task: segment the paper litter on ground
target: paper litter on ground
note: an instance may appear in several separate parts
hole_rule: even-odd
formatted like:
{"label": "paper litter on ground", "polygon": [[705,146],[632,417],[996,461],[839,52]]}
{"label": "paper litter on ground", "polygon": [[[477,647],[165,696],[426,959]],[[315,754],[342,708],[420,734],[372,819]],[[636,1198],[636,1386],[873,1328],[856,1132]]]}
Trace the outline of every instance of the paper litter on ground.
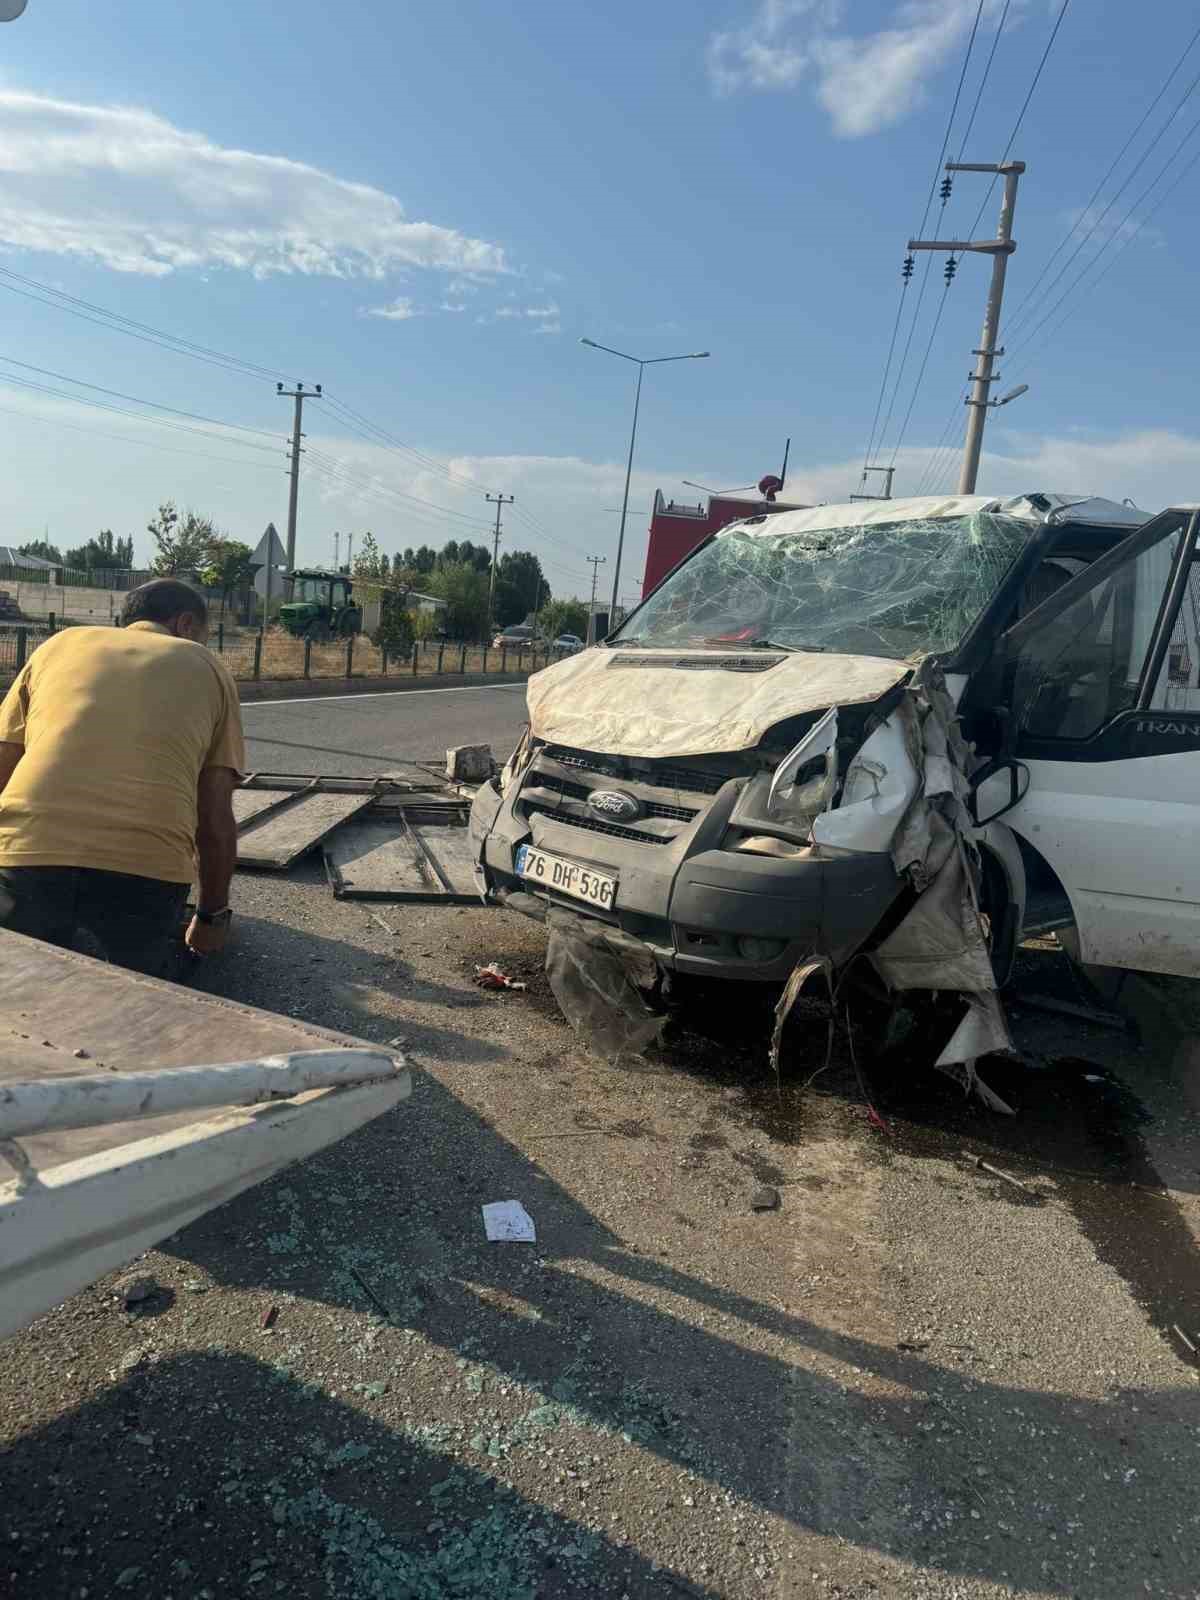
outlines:
{"label": "paper litter on ground", "polygon": [[518,1200],[507,1200],[486,1204],[481,1207],[487,1240],[492,1241],[515,1242],[537,1242],[534,1221]]}

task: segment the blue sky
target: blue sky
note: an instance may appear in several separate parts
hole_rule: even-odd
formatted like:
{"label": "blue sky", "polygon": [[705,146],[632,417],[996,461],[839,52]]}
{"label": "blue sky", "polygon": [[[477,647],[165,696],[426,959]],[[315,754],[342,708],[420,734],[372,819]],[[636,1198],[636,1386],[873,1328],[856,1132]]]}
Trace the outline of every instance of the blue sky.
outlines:
{"label": "blue sky", "polygon": [[[309,560],[331,554],[331,530],[372,527],[385,548],[483,534],[485,486],[518,495],[505,543],[537,549],[560,593],[583,587],[588,553],[613,555],[634,369],[578,345],[581,334],[648,356],[710,348],[711,360],[652,369],[646,382],[625,593],[636,589],[652,488],[685,495],[682,478],[732,487],[776,468],[785,434],[793,438],[789,490],[801,498],[842,498],[856,487],[895,311],[906,239],[919,223],[978,0],[723,0],[497,5],[295,0],[285,11],[244,0],[208,0],[203,6],[32,0],[24,17],[0,28],[0,265],[110,310],[328,389],[402,441],[448,463],[463,483],[350,431],[335,407],[311,407],[299,550]],[[172,495],[250,540],[287,510],[281,448],[289,419],[272,383],[184,358],[12,293],[1,293],[1,356],[266,433],[197,437],[9,385],[4,373],[89,393],[0,362],[1,543],[39,535],[74,543],[104,524],[139,537],[157,500]],[[1157,504],[1200,495],[1200,449],[1191,411],[1197,169],[1135,238],[1113,231],[1200,114],[1198,91],[1092,236],[1056,296],[1104,242],[1114,265],[1048,344],[1043,332],[1001,368],[1032,391],[992,421],[981,489],[1085,489]],[[1074,0],[1012,153],[1025,160],[1008,294],[1014,312],[1183,50],[1196,26],[1192,8],[1170,0],[1136,11],[1114,0]],[[988,262],[968,256],[951,288],[898,455],[897,493],[912,492],[949,458],[933,459],[977,344]],[[1062,0],[1012,0],[965,156],[999,158]],[[882,456],[891,459],[943,283],[937,257]],[[1101,198],[1103,206],[1200,68],[1199,45]],[[939,231],[965,230],[985,195],[987,179],[961,176]],[[1003,7],[985,0],[958,125],[960,131]],[[396,498],[412,494],[457,516]],[[994,230],[994,200],[978,231]]]}

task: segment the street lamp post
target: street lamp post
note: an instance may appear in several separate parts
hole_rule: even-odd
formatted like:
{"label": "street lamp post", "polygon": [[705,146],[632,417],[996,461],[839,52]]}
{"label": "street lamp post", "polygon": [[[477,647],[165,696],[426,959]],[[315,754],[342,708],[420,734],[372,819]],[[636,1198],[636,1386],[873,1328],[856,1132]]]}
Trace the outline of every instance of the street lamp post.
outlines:
{"label": "street lamp post", "polygon": [[618,606],[619,589],[625,532],[638,420],[643,373],[646,365],[686,360],[708,358],[711,352],[705,351],[655,358],[638,358],[584,337],[579,342],[589,347],[603,351],[636,364],[639,368],[628,455],[611,602],[609,628],[613,627]]}

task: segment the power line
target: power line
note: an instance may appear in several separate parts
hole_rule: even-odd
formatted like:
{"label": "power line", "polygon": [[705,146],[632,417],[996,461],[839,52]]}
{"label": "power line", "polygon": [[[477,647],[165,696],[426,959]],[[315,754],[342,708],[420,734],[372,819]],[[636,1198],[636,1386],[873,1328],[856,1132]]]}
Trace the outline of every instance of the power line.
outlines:
{"label": "power line", "polygon": [[[191,457],[198,459],[236,465],[245,470],[273,473],[276,469],[258,461],[220,456],[166,445],[154,440],[141,440],[125,434],[114,434],[106,430],[91,428],[79,423],[73,423],[35,411],[0,406],[1,412],[41,425],[46,424],[138,447]],[[0,374],[0,384],[4,381]]]}
{"label": "power line", "polygon": [[257,444],[253,441],[215,433],[211,429],[196,427],[188,423],[172,421],[164,417],[152,416],[64,390],[9,374],[0,374],[0,382],[67,400],[72,403],[132,418],[144,424],[216,439],[222,443],[271,454],[269,447]]}
{"label": "power line", "polygon": [[952,279],[946,278],[941,299],[937,307],[925,350],[905,415],[891,457],[890,465],[894,467],[907,430],[926,371],[950,288]]}
{"label": "power line", "polygon": [[[1003,166],[1008,158],[1043,72],[1069,6],[1071,0],[1062,0],[1061,6],[1026,95],[1008,138],[999,165]],[[986,209],[997,181],[995,177],[989,185],[967,236],[973,236]]]}
{"label": "power line", "polygon": [[[1107,273],[1123,251],[1151,220],[1174,191],[1200,162],[1200,149],[1196,152],[1150,209],[1127,234],[1125,230],[1134,213],[1162,180],[1184,147],[1200,128],[1198,120],[1179,143],[1175,150],[1100,248],[1055,303],[1028,333],[1025,339],[1012,353],[1028,347],[1036,338],[1039,331],[1070,298],[1115,242],[1120,241],[1114,254],[1110,256],[1103,269],[1087,286],[1085,292],[1091,292]],[[1042,343],[1047,345],[1077,308],[1072,306]]]}
{"label": "power line", "polygon": [[[890,465],[894,466],[907,433],[908,425],[915,407],[947,301],[949,288],[954,276],[953,266],[948,266],[942,298],[937,305],[925,352],[904,419],[892,452]],[[976,92],[974,103],[959,145],[958,163],[962,163],[967,143],[974,125],[999,44],[1010,11],[1011,0],[1005,0],[993,36],[991,45]],[[942,210],[944,214],[951,192],[950,181],[948,177],[942,187]],[[922,281],[921,298],[923,298],[931,266],[931,258],[927,257]],[[914,334],[922,303],[919,298],[914,316],[913,329]]]}
{"label": "power line", "polygon": [[282,374],[185,339],[73,295],[8,268],[0,266],[0,286],[88,321],[206,362],[257,377],[275,380]]}
{"label": "power line", "polygon": [[0,354],[0,362],[99,393],[181,417],[241,432],[251,433],[278,441],[278,435],[267,430],[230,422],[183,410],[94,384]]}
{"label": "power line", "polygon": [[[1200,26],[1195,31],[1164,82],[1152,97],[1146,109],[1072,225],[1055,248],[1013,314],[1011,332],[1015,331],[1037,291],[1058,256],[1090,215],[1101,194],[1181,69],[1185,60],[1200,39]],[[1049,293],[1099,224],[1161,139],[1200,80],[1195,80],[1172,111],[1118,191],[1089,229],[1085,238],[1046,292]]]}
{"label": "power line", "polygon": [[[1000,174],[999,169],[1004,168],[1037,88],[1069,6],[1071,0],[1063,0],[1058,13],[1005,146],[1003,154],[973,221],[964,236],[967,240],[974,237]],[[992,50],[985,68],[985,82],[995,51],[1010,8],[1007,0],[998,24]],[[946,295],[944,291],[942,300],[935,315],[933,334],[935,334],[945,305]],[[908,421],[901,430],[892,458],[893,464],[905,435]],[[916,393],[921,381],[919,376],[908,414],[910,416],[916,400]],[[975,121],[973,109],[970,126]],[[946,286],[948,290],[950,279],[948,275]],[[932,335],[929,347],[932,348]],[[979,93],[982,94],[982,84]]]}
{"label": "power line", "polygon": [[[876,441],[877,429],[880,438],[885,438],[909,351],[928,277],[928,263],[923,277],[917,303],[888,412],[882,430],[878,430],[878,425],[911,278],[911,257],[907,257],[901,290],[870,434],[864,457],[864,478]],[[922,217],[917,233],[923,234],[937,189],[955,118],[985,1],[980,0],[965,51],[959,78]]]}

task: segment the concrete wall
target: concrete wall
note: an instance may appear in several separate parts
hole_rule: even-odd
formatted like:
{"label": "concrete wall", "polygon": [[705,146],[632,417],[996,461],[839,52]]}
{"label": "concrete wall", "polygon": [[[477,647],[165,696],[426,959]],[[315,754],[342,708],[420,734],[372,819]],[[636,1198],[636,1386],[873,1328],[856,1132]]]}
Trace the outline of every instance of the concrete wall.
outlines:
{"label": "concrete wall", "polygon": [[5,581],[0,583],[0,588],[7,592],[26,617],[33,619],[44,619],[51,611],[57,617],[98,624],[111,624],[114,616],[118,615],[125,596],[123,591],[46,584]]}

